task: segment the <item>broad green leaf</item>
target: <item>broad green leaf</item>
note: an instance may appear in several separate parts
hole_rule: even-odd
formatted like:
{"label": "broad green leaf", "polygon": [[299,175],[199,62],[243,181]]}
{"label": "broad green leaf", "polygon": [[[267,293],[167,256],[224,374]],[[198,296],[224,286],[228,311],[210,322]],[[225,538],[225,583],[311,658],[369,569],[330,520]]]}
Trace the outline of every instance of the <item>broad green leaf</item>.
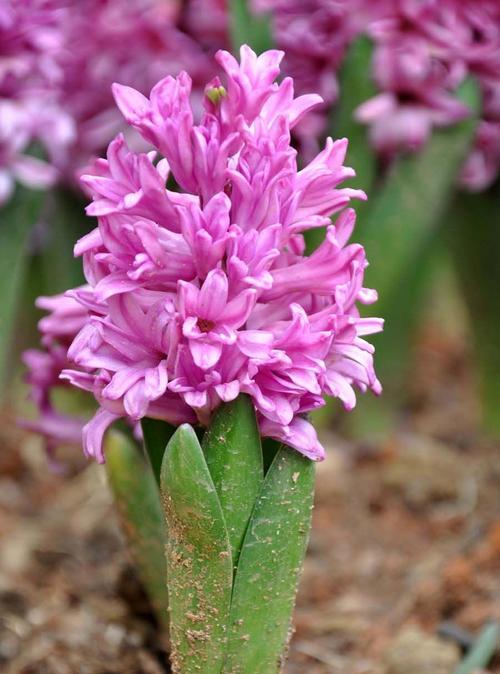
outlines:
{"label": "broad green leaf", "polygon": [[181,674],[220,674],[226,646],[233,571],[230,544],[220,502],[195,431],[185,423],[178,428],[167,446],[161,469],[161,490],[167,529],[167,544],[166,548],[171,622],[172,670]]}
{"label": "broad green leaf", "polygon": [[475,643],[462,661],[454,671],[453,674],[473,674],[477,672],[485,670],[493,656],[499,643],[500,631],[498,623],[492,623],[483,628]]}
{"label": "broad green leaf", "polygon": [[457,195],[447,215],[447,241],[455,263],[455,270],[471,317],[471,330],[474,341],[473,353],[479,369],[482,394],[483,419],[485,427],[491,432],[500,435],[500,350],[499,346],[500,324],[500,304],[499,300],[500,278],[500,188],[498,185],[483,194],[471,194],[461,193]]}
{"label": "broad green leaf", "polygon": [[233,0],[229,3],[230,11],[230,26],[233,49],[236,53],[243,44],[248,44],[258,55],[267,50],[273,48],[273,43],[270,18],[268,16],[252,12],[250,8],[251,0]]}
{"label": "broad green leaf", "polygon": [[298,581],[306,550],[310,527],[314,485],[314,464],[294,450],[283,446],[276,456],[267,474],[246,534],[236,573],[231,609],[228,653],[222,674],[275,674],[280,671],[290,633],[291,614],[294,606]]}
{"label": "broad green leaf", "polygon": [[167,570],[165,556],[165,527],[160,498],[159,490],[152,472],[140,447],[124,434],[117,431],[112,431],[107,435],[105,451],[107,476],[128,542],[142,581],[160,621],[168,629],[168,613]]}
{"label": "broad green leaf", "polygon": [[175,431],[175,427],[164,421],[150,418],[144,418],[141,422],[145,450],[156,480],[158,485],[160,484],[160,475],[162,462],[166,447],[168,443]]}
{"label": "broad green leaf", "polygon": [[[366,284],[377,289],[380,299],[377,308],[378,315],[384,315],[384,309],[391,304],[391,296],[397,290],[400,280],[410,266],[417,264],[422,247],[432,228],[437,227],[453,192],[457,177],[474,135],[479,107],[478,90],[475,81],[469,80],[464,83],[459,93],[461,99],[469,105],[473,113],[469,118],[449,128],[434,131],[430,140],[422,151],[403,158],[396,162],[374,199],[366,216],[362,232],[363,236],[362,242],[365,246],[370,264],[366,274]],[[399,320],[397,316],[385,316],[388,320]]]}
{"label": "broad green leaf", "polygon": [[209,470],[218,493],[232,549],[233,566],[236,566],[241,546],[256,499],[261,489],[263,478],[263,464],[261,443],[254,410],[251,400],[247,395],[241,394],[237,399],[220,407],[215,414],[210,426],[205,434],[202,445]]}
{"label": "broad green leaf", "polygon": [[27,267],[28,249],[27,245],[29,234],[38,219],[44,198],[43,192],[31,190],[18,186],[14,194],[6,206],[0,209],[0,296],[2,300],[0,315],[0,395],[4,394],[11,361],[11,353],[20,301]]}

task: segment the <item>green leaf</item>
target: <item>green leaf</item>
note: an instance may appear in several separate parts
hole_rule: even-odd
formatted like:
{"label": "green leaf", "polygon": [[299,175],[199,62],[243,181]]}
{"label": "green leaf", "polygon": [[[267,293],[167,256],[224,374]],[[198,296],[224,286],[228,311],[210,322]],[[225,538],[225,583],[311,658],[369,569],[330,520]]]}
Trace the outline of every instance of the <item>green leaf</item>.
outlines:
{"label": "green leaf", "polygon": [[314,464],[294,450],[282,446],[268,472],[254,510],[244,542],[236,574],[231,609],[229,639],[227,659],[222,670],[222,674],[274,674],[281,670],[281,663],[290,633],[290,622],[295,599],[298,581],[306,549],[310,527],[314,484]]}
{"label": "green leaf", "polygon": [[472,111],[471,117],[452,127],[434,131],[430,140],[421,152],[400,158],[393,166],[366,213],[359,236],[365,247],[370,265],[366,272],[365,285],[376,288],[379,294],[379,300],[375,308],[377,314],[385,319],[385,332],[370,339],[376,349],[375,365],[385,390],[382,402],[368,400],[360,402],[359,409],[351,415],[348,421],[356,436],[365,436],[373,430],[381,437],[389,432],[394,423],[394,413],[401,401],[402,389],[413,352],[412,341],[419,315],[419,309],[429,282],[432,268],[435,244],[443,229],[443,216],[453,194],[458,174],[474,136],[479,108],[478,88],[473,80],[465,82],[459,93],[462,100],[468,104]]}
{"label": "green leaf", "polygon": [[261,443],[253,405],[249,397],[242,393],[237,399],[219,407],[204,437],[202,444],[209,470],[218,493],[227,528],[232,550],[233,565],[236,566],[242,543],[255,502],[263,483],[263,463]]}
{"label": "green leaf", "polygon": [[156,480],[158,485],[160,485],[161,466],[166,447],[175,431],[175,427],[164,421],[150,418],[144,418],[141,422],[145,450]]}
{"label": "green leaf", "polygon": [[171,622],[172,670],[184,674],[220,674],[226,646],[233,571],[230,544],[220,502],[195,431],[185,423],[178,428],[167,446],[161,470],[161,489],[167,528],[167,544],[166,548]]}
{"label": "green leaf", "polygon": [[84,283],[84,279],[81,259],[75,259],[73,252],[74,247],[77,240],[97,225],[96,220],[85,215],[85,202],[80,196],[68,189],[60,188],[51,192],[47,206],[47,236],[40,254],[42,273],[42,279],[38,278],[39,289],[38,294],[52,294],[59,293]]}
{"label": "green leaf", "polygon": [[[355,120],[355,112],[358,107],[377,93],[376,87],[371,74],[373,43],[368,37],[362,36],[351,44],[341,69],[339,80],[340,99],[333,113],[329,133],[334,138],[346,137],[349,141],[346,164],[356,169],[356,177],[352,180],[356,188],[363,189],[369,193],[374,182],[377,164],[376,155],[369,143],[367,126]],[[357,204],[358,211],[363,204]]]}
{"label": "green leaf", "polygon": [[[339,77],[340,98],[336,106],[331,109],[329,119],[327,134],[335,139],[348,138],[349,144],[345,164],[355,169],[357,175],[352,180],[352,187],[365,190],[370,198],[373,183],[375,179],[377,164],[376,156],[368,140],[368,133],[366,125],[357,122],[354,113],[360,104],[375,95],[376,89],[371,74],[371,65],[373,45],[370,39],[363,35],[352,43],[343,62]],[[312,253],[321,243],[325,237],[326,228],[316,228],[305,232],[308,254]],[[365,211],[367,204],[362,202],[356,202],[356,208],[359,227],[360,217]]]}
{"label": "green leaf", "polygon": [[456,271],[471,319],[470,325],[474,343],[473,353],[479,370],[482,396],[482,408],[484,425],[488,431],[500,436],[500,351],[499,347],[500,317],[498,296],[500,285],[500,186],[499,185],[482,194],[471,194],[461,193],[457,195],[447,215],[447,237],[448,247],[452,254]]}
{"label": "green leaf", "polygon": [[375,363],[377,375],[383,386],[383,394],[379,397],[371,394],[359,395],[355,409],[342,417],[341,423],[349,437],[372,444],[384,442],[400,423],[401,409],[407,401],[407,388],[406,383],[411,373],[415,349],[415,337],[424,304],[435,278],[435,274],[442,251],[440,232],[436,227],[421,244],[418,257],[415,263],[403,270],[391,295],[381,308],[376,304],[371,310],[377,315],[382,315],[385,319],[384,332],[369,337],[370,342],[375,346]]}
{"label": "green leaf", "polygon": [[[467,80],[459,92],[460,99],[469,105],[473,113],[469,118],[449,128],[434,131],[430,140],[422,151],[400,159],[395,164],[371,205],[362,230],[363,240],[370,263],[366,276],[366,285],[376,288],[379,294],[378,314],[384,315],[384,308],[390,304],[392,293],[397,289],[401,277],[410,266],[418,264],[418,257],[431,230],[438,225],[452,194],[459,171],[473,139],[479,107],[479,94],[475,81]],[[386,316],[387,320],[398,320],[397,316]]]}
{"label": "green leaf", "polygon": [[463,660],[454,671],[453,674],[473,674],[478,671],[485,669],[492,658],[499,642],[500,631],[498,623],[493,623],[484,627],[472,647]]}
{"label": "green leaf", "polygon": [[11,200],[0,211],[0,295],[2,299],[2,307],[0,315],[0,390],[3,395],[6,389],[6,380],[8,376],[11,362],[16,359],[11,358],[16,322],[19,311],[19,305],[26,273],[28,253],[27,244],[30,231],[37,222],[44,199],[43,192],[31,190],[18,186]]}
{"label": "green leaf", "polygon": [[107,435],[105,452],[107,476],[130,548],[137,565],[140,577],[154,607],[159,619],[168,631],[168,610],[167,571],[164,551],[165,547],[165,527],[158,488],[151,470],[141,450],[132,440],[122,433],[113,430]]}
{"label": "green leaf", "polygon": [[231,38],[234,52],[237,52],[243,44],[247,44],[258,54],[273,48],[273,43],[271,27],[271,23],[268,16],[254,13],[250,10],[250,2],[247,0],[233,0],[229,3],[230,11],[230,20]]}

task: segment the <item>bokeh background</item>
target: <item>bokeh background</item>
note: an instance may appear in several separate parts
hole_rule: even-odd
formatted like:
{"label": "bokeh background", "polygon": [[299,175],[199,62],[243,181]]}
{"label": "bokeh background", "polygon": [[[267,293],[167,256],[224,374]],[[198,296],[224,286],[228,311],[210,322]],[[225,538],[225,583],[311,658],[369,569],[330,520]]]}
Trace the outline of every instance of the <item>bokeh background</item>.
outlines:
{"label": "bokeh background", "polygon": [[[347,162],[357,173],[348,185],[366,190],[369,201],[359,203],[356,239],[365,245],[370,263],[366,283],[380,291],[375,313],[386,318],[386,331],[375,339],[377,371],[384,387],[383,397],[359,396],[356,409],[347,415],[337,401],[316,413],[316,424],[329,453],[319,470],[313,531],[295,618],[296,630],[286,671],[290,674],[443,674],[500,671],[494,624],[500,620],[500,299],[500,3],[496,0],[257,0],[253,2],[205,0],[0,0],[0,377],[2,393],[0,439],[0,671],[10,674],[157,674],[168,671],[165,646],[132,565],[106,483],[105,468],[86,462],[77,443],[81,424],[92,412],[92,402],[59,385],[56,351],[40,347],[36,325],[44,313],[34,305],[36,297],[52,295],[83,282],[81,263],[71,255],[75,241],[95,226],[84,210],[88,199],[79,177],[118,132],[125,130],[109,89],[115,80],[147,93],[158,79],[187,69],[194,80],[194,102],[201,111],[204,84],[218,74],[212,56],[218,48],[235,49],[246,42],[258,51],[274,46],[285,50],[284,72],[294,77],[298,93],[320,92],[326,103],[299,126],[294,141],[302,159],[309,160],[328,136],[350,138]],[[479,659],[468,666],[462,659],[479,641]],[[321,242],[317,236],[306,241],[311,251]],[[140,140],[127,132],[133,147]]]}

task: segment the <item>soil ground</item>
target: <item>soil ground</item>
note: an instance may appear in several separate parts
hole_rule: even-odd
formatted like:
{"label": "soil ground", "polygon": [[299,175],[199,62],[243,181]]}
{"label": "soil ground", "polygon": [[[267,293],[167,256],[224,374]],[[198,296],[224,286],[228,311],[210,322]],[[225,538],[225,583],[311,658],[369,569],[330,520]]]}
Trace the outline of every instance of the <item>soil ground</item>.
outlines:
{"label": "soil ground", "polygon": [[[368,445],[326,432],[329,457],[319,468],[313,530],[295,614],[295,631],[285,674],[451,674],[465,646],[488,621],[500,618],[500,446],[477,431],[475,391],[464,341],[444,336],[439,328],[431,325],[420,340],[419,367],[412,380],[413,392],[404,427],[383,443]],[[16,430],[11,417],[3,416],[0,463],[0,672],[7,674],[164,674],[169,671],[163,642],[131,564],[109,496],[102,467],[87,464],[76,449],[70,456],[66,476],[49,473],[38,439]],[[500,673],[498,656],[487,672]]]}

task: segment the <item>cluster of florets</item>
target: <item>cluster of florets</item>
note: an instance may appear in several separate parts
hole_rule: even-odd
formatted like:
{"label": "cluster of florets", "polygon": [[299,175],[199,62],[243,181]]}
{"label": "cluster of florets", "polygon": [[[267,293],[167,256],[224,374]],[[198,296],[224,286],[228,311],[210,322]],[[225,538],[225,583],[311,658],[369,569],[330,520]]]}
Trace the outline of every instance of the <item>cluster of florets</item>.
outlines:
{"label": "cluster of florets", "polygon": [[368,125],[373,146],[386,160],[401,150],[419,150],[435,128],[454,124],[470,114],[470,110],[457,98],[457,89],[467,76],[473,76],[479,81],[482,95],[482,119],[478,128],[475,145],[464,167],[461,178],[462,184],[472,190],[483,190],[497,178],[500,167],[500,3],[496,0],[349,0],[332,1],[324,0],[254,0],[255,9],[271,11],[276,44],[287,51],[286,71],[295,78],[300,92],[303,87],[318,89],[330,104],[334,104],[339,94],[336,77],[350,43],[361,33],[369,34],[374,44],[372,74],[379,93],[356,110],[358,120]]}
{"label": "cluster of florets", "polygon": [[[197,41],[189,35],[189,25],[179,27],[183,20],[180,3],[170,0],[83,0],[72,4],[65,0],[3,0],[0,9],[0,205],[9,198],[16,179],[32,187],[44,188],[58,180],[75,181],[75,173],[103,151],[123,125],[112,99],[111,84],[118,80],[146,92],[164,73],[176,73],[187,67],[193,75],[195,86],[199,86],[214,74],[211,60]],[[32,155],[33,143],[44,152],[44,162]],[[201,89],[198,97],[201,106]]]}
{"label": "cluster of florets", "polygon": [[[105,429],[120,416],[135,422],[146,416],[163,419],[175,425],[186,422],[207,426],[216,407],[244,393],[252,397],[262,435],[283,441],[313,459],[321,459],[324,451],[306,414],[324,405],[324,394],[339,398],[348,410],[356,404],[354,387],[381,392],[373,367],[373,348],[362,336],[381,330],[381,319],[361,318],[355,303],[371,304],[377,293],[362,286],[366,260],[362,246],[347,243],[355,223],[355,211],[346,207],[352,197],[365,198],[361,191],[337,186],[355,172],[343,166],[348,141],[327,139],[325,148],[306,166],[298,171],[296,152],[290,144],[290,132],[306,112],[322,101],[316,94],[295,98],[291,78],[275,83],[283,53],[271,50],[258,57],[246,46],[241,49],[241,64],[224,50],[215,57],[228,78],[225,86],[216,78],[205,88],[204,113],[197,125],[190,102],[191,80],[185,72],[159,81],[148,98],[126,86],[114,85],[115,99],[127,122],[161,153],[142,154],[130,150],[121,134],[109,145],[107,159],[100,159],[82,179],[94,198],[86,212],[98,219],[98,227],[77,243],[75,253],[83,257],[87,286],[72,291],[52,308],[76,316],[77,333],[66,354],[71,365],[61,375],[64,380],[95,395],[100,409],[83,432],[85,453],[103,461],[102,438]],[[326,239],[312,255],[305,256],[303,231],[326,226]],[[75,313],[76,304],[86,312],[83,326]],[[176,183],[179,192],[166,188]]]}

